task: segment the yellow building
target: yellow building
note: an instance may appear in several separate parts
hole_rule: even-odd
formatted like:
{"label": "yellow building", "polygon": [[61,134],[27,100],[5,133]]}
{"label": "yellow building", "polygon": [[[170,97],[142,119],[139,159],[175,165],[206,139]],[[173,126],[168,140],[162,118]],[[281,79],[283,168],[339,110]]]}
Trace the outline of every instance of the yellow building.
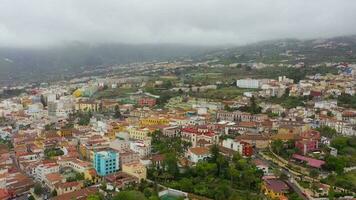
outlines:
{"label": "yellow building", "polygon": [[263,193],[270,199],[273,200],[288,200],[288,198],[284,195],[288,192],[289,188],[287,184],[284,181],[276,179],[268,179],[264,180],[261,188]]}
{"label": "yellow building", "polygon": [[93,111],[98,111],[100,106],[98,102],[92,101],[78,101],[75,105],[75,110],[78,111],[86,111],[84,112]]}
{"label": "yellow building", "polygon": [[94,168],[90,168],[90,169],[84,171],[84,179],[91,181],[93,183],[97,183],[101,181],[101,177],[97,175],[97,173],[95,169]]}
{"label": "yellow building", "polygon": [[169,120],[167,118],[159,117],[150,117],[146,118],[140,120],[140,125],[143,126],[148,126],[163,125],[167,125],[169,124]]}
{"label": "yellow building", "polygon": [[127,173],[133,176],[138,178],[141,183],[141,180],[146,180],[147,176],[147,171],[146,167],[142,164],[138,162],[134,162],[136,163],[132,163],[124,164],[122,166],[122,171]]}
{"label": "yellow building", "polygon": [[58,131],[57,130],[57,134],[58,134],[62,137],[69,137],[73,136],[73,131],[75,130],[71,129],[62,129]]}
{"label": "yellow building", "polygon": [[31,98],[27,97],[25,97],[21,99],[21,104],[22,104],[24,108],[27,108],[31,103],[32,105],[32,101]]}
{"label": "yellow building", "polygon": [[287,124],[283,124],[285,125],[280,125],[278,129],[278,134],[288,134],[292,133],[298,135],[305,131],[309,130],[311,129],[310,125],[306,124],[301,124],[303,125],[299,124],[297,125]]}
{"label": "yellow building", "polygon": [[141,128],[131,127],[127,129],[129,133],[129,137],[132,139],[140,140],[144,140],[148,138],[149,136],[150,131],[151,133],[150,129],[146,128]]}
{"label": "yellow building", "polygon": [[77,98],[82,96],[82,91],[79,89],[78,89],[74,91],[73,94],[74,97],[78,97]]}

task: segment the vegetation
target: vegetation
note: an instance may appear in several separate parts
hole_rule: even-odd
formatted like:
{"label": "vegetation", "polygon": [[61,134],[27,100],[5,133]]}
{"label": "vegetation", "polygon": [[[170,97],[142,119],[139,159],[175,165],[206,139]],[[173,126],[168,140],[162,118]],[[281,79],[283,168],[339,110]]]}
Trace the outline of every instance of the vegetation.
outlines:
{"label": "vegetation", "polygon": [[282,140],[275,140],[271,143],[271,147],[273,151],[273,152],[282,157],[286,159],[290,159],[293,154],[298,152],[298,150],[295,146],[294,142],[290,140],[290,141],[283,142]]}
{"label": "vegetation", "polygon": [[332,137],[336,136],[337,133],[335,129],[328,126],[322,126],[316,129],[316,130],[320,132],[321,136],[323,136],[329,138],[334,138]]}
{"label": "vegetation", "polygon": [[350,172],[339,174],[338,175],[332,174],[327,177],[327,178],[322,180],[322,182],[332,185],[340,187],[356,192],[356,171],[350,171]]}
{"label": "vegetation", "polygon": [[331,146],[337,149],[338,151],[338,158],[343,159],[347,161],[347,165],[345,166],[355,166],[356,164],[356,138],[355,136],[351,137],[348,137],[338,136],[331,141]]}
{"label": "vegetation", "polygon": [[64,153],[61,149],[55,148],[49,148],[44,150],[44,155],[48,158],[52,158],[52,157],[64,155]]}
{"label": "vegetation", "polygon": [[256,169],[248,160],[242,159],[239,155],[235,155],[231,161],[220,155],[214,156],[213,154],[212,157],[209,161],[200,162],[194,167],[190,169],[184,174],[180,174],[180,178],[177,178],[169,183],[168,186],[185,191],[215,199],[229,199],[233,198],[239,194],[249,191],[251,196],[255,199],[259,199],[259,194],[254,192],[258,191],[261,183],[262,172]]}
{"label": "vegetation", "polygon": [[227,87],[223,87],[216,89],[211,89],[204,92],[190,92],[189,95],[194,97],[201,98],[205,98],[221,100],[228,100],[235,99],[240,96],[242,96],[244,92],[246,92],[257,91],[254,89],[250,89],[238,88],[235,86],[231,86]]}
{"label": "vegetation", "polygon": [[166,158],[166,159],[171,159],[171,163],[174,167],[153,168],[149,169],[149,175],[153,181],[155,180],[167,186],[187,192],[219,200],[232,199],[243,194],[250,194],[241,198],[244,199],[260,199],[259,193],[260,189],[261,179],[263,172],[259,170],[248,160],[244,159],[238,154],[237,154],[231,159],[225,157],[220,154],[217,146],[213,145],[211,149],[211,159],[197,163],[195,167],[185,168],[185,172],[180,172],[176,167],[177,159],[171,158]]}
{"label": "vegetation", "polygon": [[0,138],[0,145],[5,145],[9,148],[7,149],[12,149],[13,148],[13,144],[9,136],[4,137],[6,138]]}
{"label": "vegetation", "polygon": [[87,200],[102,200],[105,198],[100,194],[91,194],[93,195],[89,195],[87,198]]}
{"label": "vegetation", "polygon": [[54,123],[49,123],[51,124],[46,124],[44,128],[45,128],[46,131],[52,130],[56,130],[56,124]]}
{"label": "vegetation", "polygon": [[265,100],[272,103],[279,104],[285,108],[289,109],[294,108],[299,106],[303,106],[305,105],[304,101],[307,100],[303,97],[297,97],[285,95],[284,94],[281,98],[273,97],[269,99]]}
{"label": "vegetation", "polygon": [[89,110],[89,112],[76,111],[78,112],[72,113],[70,117],[70,121],[77,120],[79,121],[77,123],[80,125],[88,125],[90,122],[91,116],[92,118],[92,114]]}
{"label": "vegetation", "polygon": [[40,183],[36,183],[34,186],[34,193],[39,196],[43,194],[44,190],[44,189],[41,185]]}
{"label": "vegetation", "polygon": [[254,96],[252,96],[250,100],[251,102],[249,106],[240,107],[239,110],[244,112],[248,112],[252,114],[260,114],[262,110],[263,109],[259,106],[257,104]]}
{"label": "vegetation", "polygon": [[159,153],[163,154],[172,153],[176,154],[178,156],[183,156],[186,151],[191,145],[190,143],[183,141],[182,141],[180,137],[170,137],[164,136],[162,132],[158,130],[156,130],[151,134],[152,140],[152,152],[155,153]]}
{"label": "vegetation", "polygon": [[147,200],[147,199],[144,194],[138,191],[130,190],[132,191],[124,191],[120,192],[112,198],[114,199],[112,200],[139,200],[137,199],[143,200]]}
{"label": "vegetation", "polygon": [[114,109],[114,116],[117,120],[118,119],[122,118],[122,113],[121,115],[120,109],[118,105],[116,105]]}
{"label": "vegetation", "polygon": [[73,176],[68,176],[66,179],[67,182],[71,182],[84,180],[84,174],[82,173],[75,172]]}
{"label": "vegetation", "polygon": [[343,93],[344,94],[339,95],[337,98],[337,102],[338,106],[344,107],[347,108],[356,108],[356,97],[355,95],[351,95]]}

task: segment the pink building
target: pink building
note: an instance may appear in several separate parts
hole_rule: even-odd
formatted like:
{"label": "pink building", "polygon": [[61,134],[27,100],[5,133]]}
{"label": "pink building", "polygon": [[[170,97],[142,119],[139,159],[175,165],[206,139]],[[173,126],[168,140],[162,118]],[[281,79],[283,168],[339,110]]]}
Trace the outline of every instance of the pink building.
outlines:
{"label": "pink building", "polygon": [[302,132],[299,137],[296,141],[295,143],[295,147],[299,149],[301,153],[305,155],[307,152],[318,150],[319,148],[320,133],[318,131],[312,130],[307,130],[309,131]]}

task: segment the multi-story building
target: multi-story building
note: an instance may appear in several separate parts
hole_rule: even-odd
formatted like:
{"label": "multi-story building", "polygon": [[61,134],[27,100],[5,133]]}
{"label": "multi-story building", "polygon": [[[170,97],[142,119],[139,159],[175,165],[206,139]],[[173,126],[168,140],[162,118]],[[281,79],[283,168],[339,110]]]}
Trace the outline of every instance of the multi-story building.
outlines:
{"label": "multi-story building", "polygon": [[150,129],[146,128],[141,128],[143,129],[135,127],[134,127],[130,127],[128,128],[129,136],[131,139],[140,140],[144,140],[148,138],[149,136],[150,131],[151,133]]}
{"label": "multi-story building", "polygon": [[134,162],[136,163],[130,163],[122,165],[122,171],[128,174],[138,178],[140,180],[138,181],[145,180],[146,180],[147,176],[147,169],[144,165],[139,162]]}
{"label": "multi-story building", "polygon": [[78,101],[75,105],[75,110],[78,111],[91,111],[95,112],[93,111],[98,111],[100,106],[98,102],[94,101],[85,100],[82,100]]}
{"label": "multi-story building", "polygon": [[236,86],[242,88],[250,88],[255,89],[260,88],[262,83],[261,80],[253,79],[240,79],[236,81]]}
{"label": "multi-story building", "polygon": [[119,163],[121,169],[123,164],[127,164],[137,162],[139,162],[140,157],[139,153],[135,152],[131,150],[123,150],[118,154],[120,154],[119,159],[120,162]]}
{"label": "multi-story building", "polygon": [[306,131],[300,134],[299,139],[295,141],[295,147],[299,149],[299,151],[305,155],[307,153],[311,151],[317,150],[319,147],[320,134],[318,131],[312,130],[308,130],[310,131]]}
{"label": "multi-story building", "polygon": [[239,141],[232,139],[229,138],[222,141],[222,146],[228,149],[230,149],[237,152],[243,156],[247,156],[248,157],[252,155],[253,153],[253,147],[252,145],[248,143],[243,141]]}
{"label": "multi-story building", "polygon": [[150,117],[146,118],[140,120],[140,125],[143,126],[148,126],[163,125],[167,125],[169,124],[169,120],[167,118],[161,117]]}
{"label": "multi-story building", "polygon": [[187,157],[192,163],[196,163],[200,161],[202,161],[206,159],[210,156],[210,151],[208,147],[195,147],[188,149],[187,156]]}
{"label": "multi-story building", "polygon": [[138,103],[139,106],[145,106],[152,107],[156,105],[156,100],[155,98],[147,97],[142,97],[140,98],[139,98],[137,103]]}
{"label": "multi-story building", "polygon": [[138,153],[140,158],[143,158],[149,156],[151,153],[151,140],[149,139],[150,140],[135,141],[130,143],[130,149]]}
{"label": "multi-story building", "polygon": [[192,147],[202,146],[202,145],[199,144],[204,144],[203,146],[205,146],[205,144],[215,144],[218,143],[219,139],[219,135],[210,129],[209,129],[206,127],[201,127],[193,126],[191,127],[187,127],[182,129],[182,140],[189,142],[192,144]]}
{"label": "multi-story building", "polygon": [[45,177],[47,174],[59,172],[59,165],[56,163],[44,163],[39,165],[35,168],[35,172],[34,174],[36,179],[42,181],[44,181],[46,177]]}
{"label": "multi-story building", "polygon": [[95,152],[94,155],[93,165],[97,172],[99,176],[105,176],[108,174],[113,173],[119,170],[119,166],[118,153],[113,151],[101,151],[99,152]]}

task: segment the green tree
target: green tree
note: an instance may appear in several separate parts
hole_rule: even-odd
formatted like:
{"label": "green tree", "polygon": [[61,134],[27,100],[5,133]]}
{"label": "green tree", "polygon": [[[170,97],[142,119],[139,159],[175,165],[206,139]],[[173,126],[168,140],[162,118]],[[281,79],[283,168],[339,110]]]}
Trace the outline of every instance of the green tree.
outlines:
{"label": "green tree", "polygon": [[309,173],[310,177],[312,177],[314,179],[319,177],[319,173],[320,174],[318,170],[314,169],[312,169],[312,171],[311,169]]}
{"label": "green tree", "polygon": [[115,118],[118,119],[122,118],[122,113],[121,115],[120,109],[118,105],[116,105],[114,109],[115,112],[114,115]]}
{"label": "green tree", "polygon": [[284,144],[282,140],[278,139],[279,140],[274,140],[271,145],[272,149],[275,153],[279,155],[279,153],[280,155],[283,149]]}
{"label": "green tree", "polygon": [[316,130],[320,132],[321,135],[329,138],[332,138],[337,135],[337,134],[336,130],[328,126],[322,126],[316,129]]}
{"label": "green tree", "polygon": [[112,200],[147,200],[147,199],[144,194],[138,191],[134,191],[132,190],[130,191],[124,191],[120,192],[112,198],[114,199]]}
{"label": "green tree", "polygon": [[335,186],[331,185],[330,186],[328,193],[329,200],[334,200],[335,198],[335,194],[334,187]]}
{"label": "green tree", "polygon": [[171,175],[174,176],[178,174],[179,173],[178,164],[177,165],[178,160],[177,156],[175,152],[171,152],[173,153],[169,153],[165,154],[165,156],[164,163],[167,168],[167,172]]}
{"label": "green tree", "polygon": [[88,200],[102,200],[103,199],[100,194],[92,194],[88,196],[87,199]]}
{"label": "green tree", "polygon": [[57,191],[54,189],[51,193],[52,198],[53,197],[57,196]]}
{"label": "green tree", "polygon": [[210,151],[211,156],[211,160],[213,163],[217,163],[217,160],[220,154],[219,151],[219,146],[216,144],[215,144],[211,146]]}
{"label": "green tree", "polygon": [[36,183],[34,186],[34,193],[37,195],[42,195],[44,190],[43,189],[43,188],[40,183]]}

